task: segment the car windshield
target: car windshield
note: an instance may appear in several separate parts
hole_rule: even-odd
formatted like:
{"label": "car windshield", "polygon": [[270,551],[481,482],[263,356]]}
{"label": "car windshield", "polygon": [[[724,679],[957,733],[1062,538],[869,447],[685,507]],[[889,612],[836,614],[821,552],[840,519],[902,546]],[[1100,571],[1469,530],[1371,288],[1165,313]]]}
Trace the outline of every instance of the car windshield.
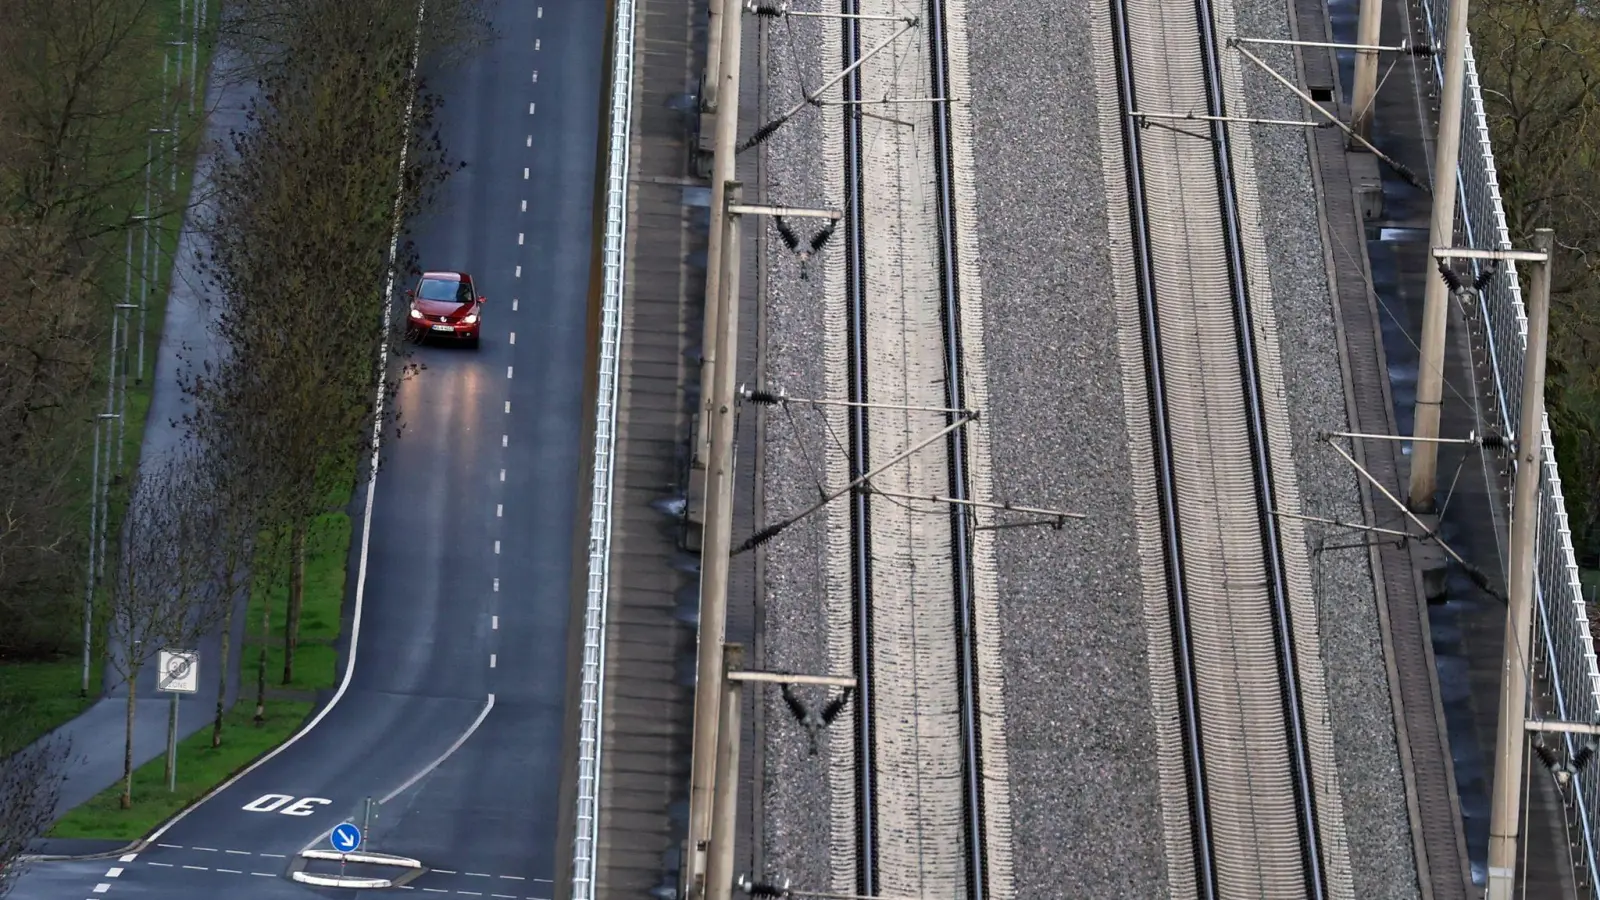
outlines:
{"label": "car windshield", "polygon": [[464,285],[456,281],[447,281],[436,279],[424,279],[419,287],[418,296],[422,299],[433,301],[450,302],[463,302],[458,295],[466,293]]}

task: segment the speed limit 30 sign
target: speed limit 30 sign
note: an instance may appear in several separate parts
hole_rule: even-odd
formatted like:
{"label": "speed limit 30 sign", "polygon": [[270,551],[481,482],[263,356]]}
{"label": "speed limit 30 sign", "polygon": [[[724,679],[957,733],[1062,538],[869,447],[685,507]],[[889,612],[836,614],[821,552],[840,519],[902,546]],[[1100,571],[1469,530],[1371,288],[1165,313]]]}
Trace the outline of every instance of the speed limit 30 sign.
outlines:
{"label": "speed limit 30 sign", "polygon": [[198,651],[162,650],[158,654],[158,690],[165,692],[184,693],[197,693],[199,684],[198,661]]}

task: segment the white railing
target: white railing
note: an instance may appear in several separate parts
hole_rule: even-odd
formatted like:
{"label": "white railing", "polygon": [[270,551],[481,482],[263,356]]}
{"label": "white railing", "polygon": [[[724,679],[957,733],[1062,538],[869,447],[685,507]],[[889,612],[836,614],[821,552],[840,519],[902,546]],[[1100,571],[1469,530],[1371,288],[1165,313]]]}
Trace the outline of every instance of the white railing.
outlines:
{"label": "white railing", "polygon": [[[1555,713],[1563,719],[1587,722],[1600,721],[1600,676],[1581,588],[1547,416],[1539,437],[1543,444],[1543,463],[1540,478],[1535,571],[1538,610],[1535,655],[1544,660]],[[1461,152],[1457,170],[1459,209],[1467,244],[1477,249],[1508,249],[1511,243],[1501,199],[1482,94],[1469,41],[1465,61],[1466,80]],[[1522,372],[1527,336],[1527,325],[1515,264],[1506,263],[1481,293],[1478,312],[1485,324],[1486,348],[1495,385],[1495,411],[1504,434],[1514,435],[1520,419]],[[1596,811],[1600,811],[1600,766],[1590,765],[1580,772],[1573,795],[1577,810],[1571,840],[1575,862],[1597,872]],[[1431,46],[1444,47],[1449,0],[1420,0]],[[1434,84],[1443,86],[1443,56],[1434,56],[1432,67]],[[1600,884],[1590,877],[1591,894],[1600,899]],[[1578,742],[1566,737],[1568,753],[1579,750]]]}
{"label": "white railing", "polygon": [[583,625],[579,745],[578,752],[571,897],[575,900],[593,900],[595,895],[605,678],[605,634],[609,593],[616,411],[621,343],[627,221],[627,191],[633,99],[635,0],[616,0],[608,122],[609,126],[602,259],[603,275],[598,384],[596,404],[585,611]]}

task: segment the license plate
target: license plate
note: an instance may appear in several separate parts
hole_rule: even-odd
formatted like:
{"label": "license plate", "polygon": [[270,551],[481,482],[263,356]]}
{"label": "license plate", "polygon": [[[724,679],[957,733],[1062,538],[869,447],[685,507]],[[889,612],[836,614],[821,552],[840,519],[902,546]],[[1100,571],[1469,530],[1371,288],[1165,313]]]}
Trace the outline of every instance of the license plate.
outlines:
{"label": "license plate", "polygon": [[442,332],[451,332],[455,331],[455,326],[439,324],[431,325],[432,330]]}

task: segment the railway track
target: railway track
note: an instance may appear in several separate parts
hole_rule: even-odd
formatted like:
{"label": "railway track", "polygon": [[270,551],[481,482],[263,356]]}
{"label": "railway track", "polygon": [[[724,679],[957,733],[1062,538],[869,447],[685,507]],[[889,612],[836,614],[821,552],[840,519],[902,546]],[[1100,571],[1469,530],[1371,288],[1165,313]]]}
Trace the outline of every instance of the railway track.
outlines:
{"label": "railway track", "polygon": [[[854,741],[855,891],[863,895],[956,896],[982,900],[992,897],[984,812],[984,748],[971,510],[962,502],[934,505],[896,498],[913,495],[969,500],[972,453],[965,428],[952,428],[945,438],[850,496],[853,662],[858,680]],[[945,2],[897,3],[880,0],[841,0],[841,63],[852,72],[843,81],[844,261],[848,398],[855,404],[847,413],[849,477],[853,480],[930,434],[955,424],[967,408],[952,125],[947,105],[939,101],[863,112],[867,101],[891,95],[946,98],[951,81]],[[919,20],[900,49],[864,61],[863,54],[902,26],[895,16]]]}
{"label": "railway track", "polygon": [[1343,896],[1330,886],[1308,718],[1285,542],[1276,514],[1279,502],[1257,346],[1258,326],[1247,269],[1229,125],[1220,121],[1145,120],[1133,112],[1228,114],[1213,0],[1176,4],[1159,0],[1101,0],[1109,5],[1128,199],[1171,634],[1182,757],[1163,762],[1181,766],[1188,814],[1188,858],[1169,859],[1173,896],[1283,898]]}

